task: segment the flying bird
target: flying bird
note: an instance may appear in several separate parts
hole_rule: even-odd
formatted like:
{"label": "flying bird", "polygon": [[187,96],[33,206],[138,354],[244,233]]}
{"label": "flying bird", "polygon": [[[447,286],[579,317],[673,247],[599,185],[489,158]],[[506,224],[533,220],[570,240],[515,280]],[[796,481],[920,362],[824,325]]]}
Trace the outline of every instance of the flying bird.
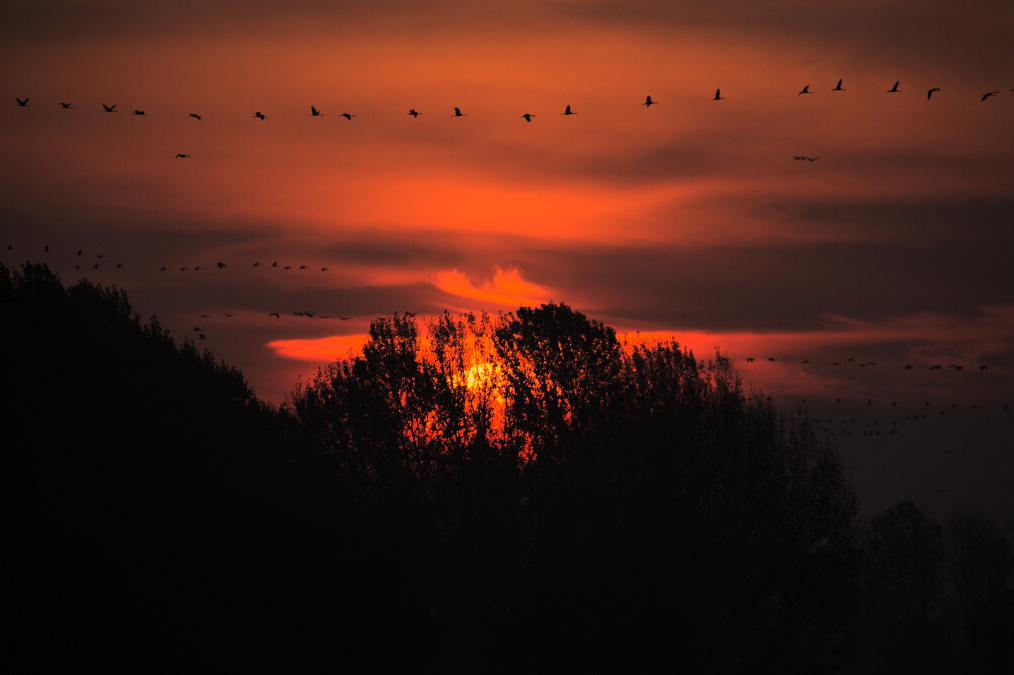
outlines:
{"label": "flying bird", "polygon": [[842,85],[843,79],[839,79],[839,80],[836,87],[831,90],[833,91],[845,91],[842,87]]}
{"label": "flying bird", "polygon": [[530,123],[531,122],[531,118],[535,116],[535,115],[527,113],[524,114],[519,117],[526,119],[525,120]]}
{"label": "flying bird", "polygon": [[28,105],[29,97],[26,97],[26,99],[22,100],[16,97],[17,105],[20,107],[31,107],[29,106]]}
{"label": "flying bird", "polygon": [[60,105],[62,109],[73,109],[71,103],[64,103],[62,102],[58,104]]}
{"label": "flying bird", "polygon": [[982,95],[981,101],[984,101],[991,96],[994,96],[999,94],[1001,92],[997,91],[993,91],[995,92],[989,92]]}
{"label": "flying bird", "polygon": [[341,114],[341,116],[346,118],[347,120],[351,120],[355,115],[350,114],[346,112]]}
{"label": "flying bird", "polygon": [[726,98],[720,96],[720,89],[716,89],[716,93],[714,98],[712,100],[714,101],[723,100]]}
{"label": "flying bird", "polygon": [[49,246],[47,245],[45,245],[44,248],[44,252],[50,252]]}
{"label": "flying bird", "polygon": [[280,314],[277,312],[273,312],[268,314],[269,318],[273,316],[273,317],[280,318]]}
{"label": "flying bird", "polygon": [[414,109],[410,109],[410,110],[407,114],[407,116],[410,115],[416,118],[422,113],[418,112]]}
{"label": "flying bird", "polygon": [[455,114],[452,116],[457,117],[468,116],[464,114],[463,114],[458,107],[454,107]]}
{"label": "flying bird", "polygon": [[933,93],[941,91],[942,90],[938,87],[933,87],[935,88],[928,89],[927,92],[927,100],[930,100]]}
{"label": "flying bird", "polygon": [[277,261],[275,261],[274,263],[273,261],[272,267],[275,267],[275,269],[278,265]]}
{"label": "flying bird", "polygon": [[579,113],[572,112],[571,107],[570,105],[567,105],[564,113],[560,114],[563,115],[568,115],[577,114]]}
{"label": "flying bird", "polygon": [[115,110],[116,106],[116,104],[109,106],[102,104],[103,107],[105,112],[119,112]]}
{"label": "flying bird", "polygon": [[191,113],[187,116],[189,117],[197,119],[198,121],[202,120],[202,116],[198,114],[194,113]]}
{"label": "flying bird", "polygon": [[263,121],[264,120],[266,119],[266,115],[259,111],[257,111],[253,116]]}
{"label": "flying bird", "polygon": [[898,88],[899,84],[900,86],[900,81],[896,81],[896,82],[892,88],[886,92],[884,93],[902,93]]}
{"label": "flying bird", "polygon": [[798,95],[809,94],[815,93],[809,91],[809,85],[806,85],[799,93]]}
{"label": "flying bird", "polygon": [[329,268],[327,267],[323,267],[322,266],[321,271],[324,272],[328,271]]}
{"label": "flying bird", "polygon": [[338,316],[337,318],[344,321],[352,319],[352,317],[350,317]]}
{"label": "flying bird", "polygon": [[255,262],[253,265],[253,267],[261,266],[259,262]]}
{"label": "flying bird", "polygon": [[216,264],[219,269],[223,269],[227,266],[225,264],[221,262],[217,262]]}
{"label": "flying bird", "polygon": [[311,105],[311,112],[310,116],[320,116],[323,114],[314,107],[316,106]]}
{"label": "flying bird", "polygon": [[649,94],[646,98],[646,101],[642,105],[647,107],[650,108],[650,106],[657,103],[655,100],[654,102]]}
{"label": "flying bird", "polygon": [[177,153],[175,157],[176,158],[189,158],[190,156],[191,155],[181,153]]}
{"label": "flying bird", "polygon": [[146,113],[142,110],[135,110],[132,114],[136,116],[144,116],[145,114]]}

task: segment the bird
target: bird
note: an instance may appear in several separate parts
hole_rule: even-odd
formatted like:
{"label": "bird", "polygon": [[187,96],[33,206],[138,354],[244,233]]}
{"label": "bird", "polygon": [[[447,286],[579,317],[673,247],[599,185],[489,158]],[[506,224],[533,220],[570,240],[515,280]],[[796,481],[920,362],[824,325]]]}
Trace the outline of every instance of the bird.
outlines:
{"label": "bird", "polygon": [[44,248],[44,252],[50,252],[49,246],[47,245],[45,245]]}
{"label": "bird", "polygon": [[455,114],[452,116],[457,117],[468,116],[464,114],[463,114],[458,107],[454,107]]}
{"label": "bird", "polygon": [[935,365],[931,367],[930,370],[941,370],[941,365]]}
{"label": "bird", "polygon": [[298,267],[300,268],[298,269],[304,270],[302,269],[306,269],[306,265],[302,265]]}
{"label": "bird", "polygon": [[77,253],[78,256],[82,256],[83,254],[83,250],[79,249]]}
{"label": "bird", "polygon": [[187,116],[189,117],[197,119],[198,121],[202,120],[202,116],[198,114],[194,113],[191,113]]}
{"label": "bird", "polygon": [[843,79],[839,79],[839,80],[836,87],[831,90],[833,91],[845,91],[842,87],[842,85]]}
{"label": "bird", "polygon": [[194,327],[193,330],[193,332],[200,332],[202,329],[199,327]]}
{"label": "bird", "polygon": [[820,158],[818,157],[820,156],[811,158],[806,156],[795,156],[794,159],[797,160],[804,160],[812,162]]}
{"label": "bird", "polygon": [[164,265],[160,270],[162,272],[168,271],[167,270],[167,269]]}
{"label": "bird", "polygon": [[202,333],[199,334],[199,339],[204,340],[206,339],[206,336]]}
{"label": "bird", "polygon": [[263,121],[264,120],[266,119],[266,115],[259,111],[257,111],[253,116]]}
{"label": "bird", "polygon": [[116,104],[109,106],[102,104],[103,107],[105,112],[111,112],[109,113],[117,112],[119,112],[114,109],[116,108]]}
{"label": "bird", "polygon": [[228,318],[233,318],[234,315],[232,314],[225,313],[224,315]]}
{"label": "bird", "polygon": [[809,92],[809,85],[806,85],[798,94],[798,95],[809,94],[815,93],[813,92]]}
{"label": "bird", "polygon": [[770,362],[774,362],[776,359],[773,357],[769,357],[767,360]]}
{"label": "bird", "polygon": [[652,100],[651,96],[649,94],[646,98],[646,102],[641,105],[648,107],[649,109],[651,105],[659,103],[657,102]]}
{"label": "bird", "polygon": [[322,266],[321,271],[324,272],[328,271],[329,268],[327,267],[323,267]]}
{"label": "bird", "polygon": [[350,114],[346,112],[341,114],[341,116],[346,118],[346,119],[350,121],[355,115]]}
{"label": "bird", "polygon": [[571,107],[570,105],[567,105],[564,113],[560,114],[562,115],[566,115],[568,116],[573,114],[577,114],[579,113],[572,112]]}
{"label": "bird", "polygon": [[354,317],[350,317],[338,316],[337,318],[344,321],[352,319]]}
{"label": "bird", "polygon": [[896,81],[896,82],[892,88],[886,92],[884,93],[902,93],[898,88],[899,84],[900,86],[900,81]]}
{"label": "bird", "polygon": [[984,365],[981,365],[979,369],[981,371],[979,372],[984,371],[988,369],[988,366]]}
{"label": "bird", "polygon": [[804,364],[808,364],[809,362],[808,360],[804,360],[800,363]]}
{"label": "bird", "polygon": [[316,106],[311,105],[311,112],[310,116],[320,116],[323,114],[314,107]]}
{"label": "bird", "polygon": [[716,93],[714,98],[712,100],[714,101],[723,100],[726,98],[720,96],[720,89],[716,89]]}
{"label": "bird", "polygon": [[280,314],[277,312],[273,312],[268,314],[269,318],[273,316],[273,317],[280,318]]}
{"label": "bird", "polygon": [[62,102],[58,104],[60,105],[62,109],[73,109],[71,103],[64,103]]}
{"label": "bird", "polygon": [[422,113],[418,112],[414,109],[410,109],[410,110],[407,114],[407,116],[410,115],[416,118]]}
{"label": "bird", "polygon": [[935,87],[927,90],[927,100],[930,100],[933,93],[941,91],[940,87]]}
{"label": "bird", "polygon": [[217,262],[216,264],[219,269],[223,269],[227,266],[225,264],[221,262]]}
{"label": "bird", "polygon": [[910,365],[906,365],[903,367],[907,370],[911,370],[913,369],[913,365],[912,365],[908,364]]}
{"label": "bird", "polygon": [[991,96],[994,96],[999,94],[1001,92],[997,91],[993,91],[995,92],[989,92],[982,95],[981,101],[984,101]]}
{"label": "bird", "polygon": [[145,111],[141,110],[135,110],[132,114],[136,116],[143,116],[145,115]]}
{"label": "bird", "polygon": [[261,266],[259,262],[255,262],[253,265],[253,267]]}
{"label": "bird", "polygon": [[274,263],[273,261],[272,267],[278,268],[278,264],[276,260]]}
{"label": "bird", "polygon": [[291,266],[287,266],[289,265],[285,266],[284,267],[285,270],[290,270],[291,268]]}
{"label": "bird", "polygon": [[535,115],[528,113],[526,113],[522,115],[521,114],[520,118],[524,118],[527,122],[531,123],[531,118],[535,116]]}
{"label": "bird", "polygon": [[175,157],[176,158],[189,158],[190,156],[191,155],[181,153],[177,153]]}
{"label": "bird", "polygon": [[752,357],[748,357],[747,360],[747,362],[753,362],[754,360],[754,358]]}
{"label": "bird", "polygon": [[22,100],[16,97],[17,105],[20,107],[31,107],[29,106],[28,105],[29,97],[26,97],[26,99]]}

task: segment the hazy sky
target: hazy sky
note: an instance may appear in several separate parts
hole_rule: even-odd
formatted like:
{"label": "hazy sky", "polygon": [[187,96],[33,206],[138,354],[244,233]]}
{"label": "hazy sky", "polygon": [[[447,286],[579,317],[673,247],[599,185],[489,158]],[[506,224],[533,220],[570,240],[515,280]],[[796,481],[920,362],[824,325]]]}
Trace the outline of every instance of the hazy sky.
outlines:
{"label": "hazy sky", "polygon": [[[733,359],[747,384],[771,393],[782,406],[805,397],[815,417],[858,419],[842,446],[868,504],[904,497],[934,499],[939,507],[1010,508],[1012,415],[1002,413],[1014,387],[1014,54],[1011,49],[1014,9],[1008,0],[968,4],[916,1],[661,2],[648,0],[464,2],[166,2],[37,0],[0,5],[0,60],[9,103],[0,104],[0,148],[6,169],[0,188],[0,262],[47,261],[68,282],[83,277],[124,288],[142,316],[156,315],[176,336],[206,334],[201,343],[243,371],[260,396],[277,404],[297,379],[360,342],[372,318],[397,312],[504,311],[553,299],[623,331],[674,337],[704,357],[719,347]],[[860,435],[916,411],[929,397],[935,425],[898,420],[905,433],[874,441]],[[943,449],[963,443],[964,465]]]}

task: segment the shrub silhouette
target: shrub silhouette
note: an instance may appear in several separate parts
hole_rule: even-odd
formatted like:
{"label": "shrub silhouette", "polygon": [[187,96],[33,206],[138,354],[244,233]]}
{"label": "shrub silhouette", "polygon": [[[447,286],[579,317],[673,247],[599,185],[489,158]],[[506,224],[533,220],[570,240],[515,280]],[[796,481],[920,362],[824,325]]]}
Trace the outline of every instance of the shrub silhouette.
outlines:
{"label": "shrub silhouette", "polygon": [[857,505],[834,448],[816,437],[804,417],[779,417],[767,399],[745,395],[726,358],[704,364],[674,343],[624,346],[611,330],[562,305],[549,304],[496,318],[443,315],[421,336],[409,317],[376,320],[362,356],[324,368],[311,383],[294,391],[288,404],[315,451],[333,455],[362,507],[409,562],[438,623],[442,648],[466,670],[489,667],[482,659],[496,653],[504,670],[588,668],[605,663],[624,668],[668,661],[698,670],[721,670],[775,662],[786,668],[822,667],[845,658],[845,623],[855,615],[855,563],[859,554]]}

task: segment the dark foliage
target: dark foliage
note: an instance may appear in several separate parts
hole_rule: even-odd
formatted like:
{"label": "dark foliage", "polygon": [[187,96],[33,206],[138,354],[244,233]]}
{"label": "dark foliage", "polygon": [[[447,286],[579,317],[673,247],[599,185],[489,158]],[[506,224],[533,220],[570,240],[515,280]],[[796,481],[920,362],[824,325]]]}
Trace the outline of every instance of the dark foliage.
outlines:
{"label": "dark foliage", "polygon": [[[295,664],[393,667],[426,661],[426,634],[410,592],[400,586],[399,559],[348,513],[331,478],[312,458],[287,452],[292,432],[281,415],[256,400],[240,373],[186,342],[178,346],[155,320],[142,325],[122,293],[81,282],[67,290],[45,266],[27,264],[20,273],[0,267],[0,351],[6,358],[2,404],[6,462],[8,589],[6,609],[16,628],[7,638],[20,660],[40,671],[56,663],[85,663],[130,668]],[[382,631],[392,636],[392,646],[377,652],[369,640]]]}

